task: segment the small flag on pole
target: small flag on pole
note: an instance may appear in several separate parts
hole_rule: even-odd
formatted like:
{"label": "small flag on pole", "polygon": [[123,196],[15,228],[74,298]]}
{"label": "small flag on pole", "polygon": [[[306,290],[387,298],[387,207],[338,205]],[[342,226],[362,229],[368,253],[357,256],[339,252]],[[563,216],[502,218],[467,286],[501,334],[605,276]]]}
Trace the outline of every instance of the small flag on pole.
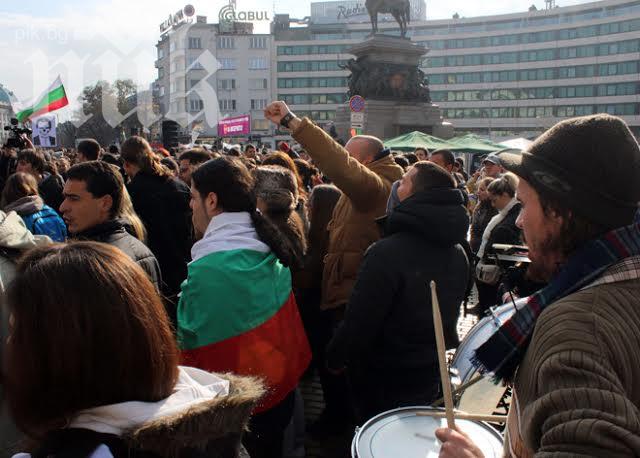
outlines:
{"label": "small flag on pole", "polygon": [[54,82],[49,87],[36,101],[35,103],[17,112],[16,116],[19,121],[23,122],[31,118],[39,115],[57,110],[68,105],[68,101],[65,90],[59,75]]}

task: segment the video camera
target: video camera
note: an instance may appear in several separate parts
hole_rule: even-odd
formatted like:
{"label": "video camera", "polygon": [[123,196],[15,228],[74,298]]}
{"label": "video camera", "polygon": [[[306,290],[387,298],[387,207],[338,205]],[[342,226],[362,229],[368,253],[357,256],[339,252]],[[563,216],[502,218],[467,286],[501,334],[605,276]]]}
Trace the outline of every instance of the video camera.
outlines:
{"label": "video camera", "polygon": [[26,142],[20,137],[24,134],[31,135],[33,130],[26,128],[19,128],[19,122],[17,118],[11,118],[10,123],[11,125],[4,126],[4,131],[11,131],[12,133],[4,146],[11,148],[23,149],[27,146]]}

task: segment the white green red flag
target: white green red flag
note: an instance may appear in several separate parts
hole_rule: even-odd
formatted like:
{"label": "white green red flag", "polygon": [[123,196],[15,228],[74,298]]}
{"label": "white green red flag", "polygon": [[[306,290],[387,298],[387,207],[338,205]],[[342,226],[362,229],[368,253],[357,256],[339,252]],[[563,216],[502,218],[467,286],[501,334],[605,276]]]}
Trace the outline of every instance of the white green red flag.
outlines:
{"label": "white green red flag", "polygon": [[60,109],[68,104],[67,96],[63,84],[59,75],[54,82],[49,87],[34,103],[18,111],[16,115],[17,118],[21,123],[33,117]]}

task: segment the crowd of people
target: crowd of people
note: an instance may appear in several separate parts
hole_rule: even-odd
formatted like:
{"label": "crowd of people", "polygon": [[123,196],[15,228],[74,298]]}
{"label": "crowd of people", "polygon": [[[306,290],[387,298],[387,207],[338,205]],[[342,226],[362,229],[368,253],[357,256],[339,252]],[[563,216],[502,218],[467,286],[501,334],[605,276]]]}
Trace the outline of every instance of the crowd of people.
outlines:
{"label": "crowd of people", "polygon": [[[521,296],[527,303],[473,354],[473,363],[486,375],[514,387],[504,441],[506,456],[640,456],[640,314],[636,298],[640,288],[640,227],[636,218],[640,196],[640,148],[624,122],[607,114],[571,119],[554,126],[523,152],[504,151],[485,156],[479,169],[469,175],[463,159],[446,150],[391,153],[378,138],[359,134],[343,145],[307,118],[298,118],[283,101],[271,103],[264,117],[290,131],[297,148],[284,143],[274,152],[248,145],[219,152],[200,147],[154,150],[144,138],[135,136],[105,149],[92,139],[55,154],[27,142],[24,149],[3,148],[0,158],[0,293],[2,297],[2,356],[0,443],[4,454],[22,452],[18,457],[303,457],[303,403],[298,386],[302,378],[318,373],[326,410],[307,430],[319,441],[353,434],[354,427],[385,411],[405,406],[429,406],[442,395],[429,283],[436,281],[447,350],[460,346],[457,325],[474,286],[479,300],[469,312],[482,316],[492,307]],[[480,457],[483,453],[463,429],[437,429],[442,457]],[[494,245],[529,246],[527,261],[504,263],[496,256]]]}

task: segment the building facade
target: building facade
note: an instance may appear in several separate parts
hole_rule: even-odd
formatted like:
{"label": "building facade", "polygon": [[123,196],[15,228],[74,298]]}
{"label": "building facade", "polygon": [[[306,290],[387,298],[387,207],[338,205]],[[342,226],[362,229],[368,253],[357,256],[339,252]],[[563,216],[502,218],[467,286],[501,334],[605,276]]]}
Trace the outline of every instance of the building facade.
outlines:
{"label": "building facade", "polygon": [[14,114],[11,103],[11,97],[12,93],[6,88],[0,84],[0,145],[4,145],[9,137],[10,133],[9,131],[5,131],[4,127],[10,125],[10,121]]}
{"label": "building facade", "polygon": [[198,16],[195,22],[179,24],[164,34],[156,45],[158,56],[156,63],[158,78],[154,84],[158,108],[164,119],[170,119],[178,122],[188,135],[195,130],[204,138],[217,136],[217,122],[223,118],[249,114],[251,118],[251,134],[268,137],[273,133],[270,123],[264,119],[263,110],[272,97],[272,52],[273,36],[269,34],[255,34],[251,23],[208,24],[205,17]]}
{"label": "building facade", "polygon": [[[424,60],[422,69],[429,78],[432,100],[443,109],[444,118],[453,124],[457,132],[472,132],[497,138],[536,135],[562,118],[607,111],[627,120],[636,135],[640,135],[640,1],[622,0],[605,0],[580,5],[485,17],[411,22],[408,37],[428,47],[430,51]],[[348,72],[340,68],[350,56],[345,50],[370,35],[368,16],[359,23],[338,18],[331,23],[312,3],[312,14],[306,27],[296,27],[285,14],[276,16],[273,25],[277,96],[291,105],[296,112],[307,115],[322,123],[332,121],[337,106],[346,101]],[[395,21],[387,21],[378,25],[383,33],[399,34]]]}

